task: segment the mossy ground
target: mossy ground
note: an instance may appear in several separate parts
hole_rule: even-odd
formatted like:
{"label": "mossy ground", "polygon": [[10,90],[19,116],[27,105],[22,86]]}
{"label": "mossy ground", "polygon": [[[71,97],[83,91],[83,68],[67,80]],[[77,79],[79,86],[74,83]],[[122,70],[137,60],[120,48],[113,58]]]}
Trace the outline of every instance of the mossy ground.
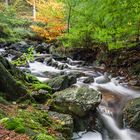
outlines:
{"label": "mossy ground", "polygon": [[[19,133],[25,134],[30,137],[31,140],[56,140],[58,139],[58,135],[60,135],[60,133],[55,130],[62,127],[61,121],[58,120],[50,117],[47,110],[46,111],[40,110],[36,108],[37,104],[33,105],[28,105],[26,109],[21,109],[19,104],[13,105],[12,104],[6,105],[1,104],[0,111],[0,125],[4,126],[6,129],[10,130],[14,130],[15,132],[21,134]],[[8,109],[11,108],[10,110]],[[46,105],[47,107],[47,104]]]}

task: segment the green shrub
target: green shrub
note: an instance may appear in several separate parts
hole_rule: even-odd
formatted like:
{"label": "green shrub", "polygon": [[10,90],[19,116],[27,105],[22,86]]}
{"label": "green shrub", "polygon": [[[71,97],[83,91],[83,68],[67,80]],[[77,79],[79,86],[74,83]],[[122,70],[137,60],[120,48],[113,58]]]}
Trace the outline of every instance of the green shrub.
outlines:
{"label": "green shrub", "polygon": [[24,124],[22,119],[18,118],[5,118],[1,120],[2,123],[6,129],[13,130],[16,132],[21,133],[25,133],[25,129]]}
{"label": "green shrub", "polygon": [[19,41],[27,37],[31,37],[34,36],[33,31],[32,33],[30,29],[31,21],[24,19],[20,18],[20,19],[16,17],[16,12],[13,8],[9,7],[2,10],[0,8],[0,42],[14,42]]}

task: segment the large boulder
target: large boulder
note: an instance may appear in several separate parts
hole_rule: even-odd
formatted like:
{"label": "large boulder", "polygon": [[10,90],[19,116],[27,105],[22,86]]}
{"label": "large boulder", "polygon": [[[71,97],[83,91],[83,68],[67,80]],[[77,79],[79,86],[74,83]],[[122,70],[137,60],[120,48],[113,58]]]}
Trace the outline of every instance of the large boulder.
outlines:
{"label": "large boulder", "polygon": [[59,91],[67,88],[71,86],[71,85],[76,83],[76,77],[72,76],[64,75],[60,76],[59,76],[55,78],[53,78],[47,81],[47,84],[55,91]]}
{"label": "large boulder", "polygon": [[85,116],[91,111],[95,110],[95,109],[99,104],[101,100],[101,96],[100,92],[98,92],[93,89],[86,87],[88,86],[84,86],[79,88],[78,87],[74,87],[63,90],[64,91],[56,92],[54,95],[54,104],[57,110],[61,112],[70,114],[75,115],[81,117]]}
{"label": "large boulder", "polygon": [[15,78],[19,80],[24,81],[26,79],[26,75],[21,71],[18,69],[13,65],[6,59],[4,57],[0,56],[0,62],[11,75]]}
{"label": "large boulder", "polygon": [[[0,89],[0,91],[4,92],[3,93],[3,95],[1,96],[3,96],[10,100],[15,100],[26,95],[27,94],[27,90],[24,85],[23,86],[21,82],[16,80],[14,77],[17,72],[17,77],[19,74],[18,69],[16,72],[16,68],[12,70],[11,71],[12,66],[7,60],[0,56],[0,86],[1,84]],[[13,70],[15,70],[14,74],[12,74],[13,72]]]}
{"label": "large boulder", "polygon": [[123,113],[123,117],[126,125],[135,130],[140,132],[140,98],[134,98],[136,99],[132,99],[128,101],[124,108]]}
{"label": "large boulder", "polygon": [[111,81],[110,78],[109,78],[106,76],[101,76],[97,78],[96,78],[95,82],[99,84],[103,84],[107,83]]}
{"label": "large boulder", "polygon": [[31,95],[35,100],[36,101],[39,103],[45,103],[48,98],[50,98],[49,92],[46,90],[41,89],[37,91],[33,91],[31,94]]}

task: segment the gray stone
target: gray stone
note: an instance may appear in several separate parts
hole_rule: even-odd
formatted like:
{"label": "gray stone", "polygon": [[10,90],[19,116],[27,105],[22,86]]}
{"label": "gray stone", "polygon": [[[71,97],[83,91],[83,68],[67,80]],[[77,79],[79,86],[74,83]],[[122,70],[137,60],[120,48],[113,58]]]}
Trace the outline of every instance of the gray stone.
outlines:
{"label": "gray stone", "polygon": [[62,75],[63,76],[59,76],[55,78],[53,78],[47,81],[47,84],[55,91],[59,91],[67,88],[71,86],[71,85],[76,83],[76,78],[72,76]]}
{"label": "gray stone", "polygon": [[40,103],[42,103],[46,102],[46,101],[50,95],[49,95],[47,90],[45,90],[41,89],[37,91],[33,91],[31,94],[31,95],[35,100],[36,101]]}
{"label": "gray stone", "polygon": [[128,101],[124,108],[123,113],[123,118],[126,124],[126,125],[135,130],[139,132],[140,132],[140,98],[134,98],[136,99],[132,99]]}
{"label": "gray stone", "polygon": [[57,112],[50,111],[49,110],[48,115],[55,120],[57,120],[61,122],[61,124],[56,128],[54,129],[57,130],[59,132],[61,132],[64,137],[68,140],[69,138],[70,140],[73,135],[74,124],[73,123],[73,117],[72,119],[71,115],[59,113]]}
{"label": "gray stone", "polygon": [[69,88],[59,92],[56,92],[54,95],[54,105],[57,107],[55,108],[61,112],[70,114],[75,115],[80,117],[84,117],[85,116],[91,111],[95,110],[95,109],[99,104],[101,100],[101,94],[93,89],[91,89],[86,86],[79,88],[73,87],[75,88]]}
{"label": "gray stone", "polygon": [[93,83],[94,82],[94,78],[91,76],[87,78],[82,82],[85,83]]}
{"label": "gray stone", "polygon": [[110,82],[110,79],[106,76],[101,76],[96,79],[96,83],[100,84],[104,84]]}

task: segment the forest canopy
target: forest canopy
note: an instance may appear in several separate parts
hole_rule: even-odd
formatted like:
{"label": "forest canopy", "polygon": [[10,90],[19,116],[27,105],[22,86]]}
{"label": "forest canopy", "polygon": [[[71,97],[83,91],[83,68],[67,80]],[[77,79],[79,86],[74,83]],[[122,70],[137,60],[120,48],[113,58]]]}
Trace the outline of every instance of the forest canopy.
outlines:
{"label": "forest canopy", "polygon": [[[45,39],[48,42],[56,41],[58,39],[62,42],[64,47],[91,47],[102,44],[109,47],[109,49],[114,49],[124,47],[130,47],[135,46],[139,43],[140,37],[140,0],[78,0],[25,0],[0,0],[0,30],[4,33],[0,35],[0,41],[4,41],[3,35],[7,35],[9,39],[12,37],[11,41],[17,40],[16,38],[26,37],[26,35],[33,36],[34,32],[38,36]],[[14,30],[10,30],[10,29],[14,27]]]}

